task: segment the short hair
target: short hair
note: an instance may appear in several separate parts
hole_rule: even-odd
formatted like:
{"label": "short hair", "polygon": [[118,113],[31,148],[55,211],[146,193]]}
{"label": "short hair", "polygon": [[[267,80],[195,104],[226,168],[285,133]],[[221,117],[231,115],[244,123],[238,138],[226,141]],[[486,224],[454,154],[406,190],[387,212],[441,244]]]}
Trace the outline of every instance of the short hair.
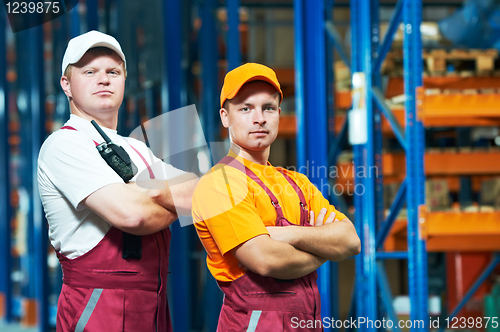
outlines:
{"label": "short hair", "polygon": [[[88,53],[94,56],[108,55],[112,56],[115,55],[119,57],[122,61],[122,65],[125,77],[126,79],[127,75],[127,74],[124,62],[122,58],[116,52],[109,48],[105,47],[94,47],[87,50],[86,54]],[[69,64],[66,68],[64,72],[64,76],[66,76],[69,80],[71,79],[72,69],[74,65],[75,64]]]}
{"label": "short hair", "polygon": [[[226,99],[223,103],[222,109],[223,108],[227,110],[225,111],[229,111],[229,103],[234,97],[230,99]],[[251,81],[244,84],[242,86],[240,89],[247,84],[254,82],[263,82],[274,88],[275,88],[273,85],[266,81],[260,80],[253,80],[255,81]],[[281,104],[281,95],[277,89],[277,91],[279,99],[279,104]]]}

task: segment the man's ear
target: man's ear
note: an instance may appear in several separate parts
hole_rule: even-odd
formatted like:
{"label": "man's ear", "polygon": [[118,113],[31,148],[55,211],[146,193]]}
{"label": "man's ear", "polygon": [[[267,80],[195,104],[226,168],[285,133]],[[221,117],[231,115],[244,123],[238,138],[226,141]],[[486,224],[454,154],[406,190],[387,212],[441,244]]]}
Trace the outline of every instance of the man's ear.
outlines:
{"label": "man's ear", "polygon": [[220,111],[220,116],[222,124],[225,128],[228,128],[229,126],[228,116],[228,112],[225,108],[221,108]]}
{"label": "man's ear", "polygon": [[61,77],[60,84],[63,90],[68,98],[72,98],[71,90],[70,85],[69,79],[64,75]]}

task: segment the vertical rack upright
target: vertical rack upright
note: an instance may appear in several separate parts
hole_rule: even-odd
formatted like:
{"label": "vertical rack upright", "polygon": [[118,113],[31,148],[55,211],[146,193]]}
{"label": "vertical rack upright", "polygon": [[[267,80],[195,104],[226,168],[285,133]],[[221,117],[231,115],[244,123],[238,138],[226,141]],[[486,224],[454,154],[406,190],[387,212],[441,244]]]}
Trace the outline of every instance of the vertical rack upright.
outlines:
{"label": "vertical rack upright", "polygon": [[[422,0],[398,0],[384,40],[379,45],[378,36],[378,1],[358,0],[351,1],[352,45],[352,72],[364,72],[366,81],[365,96],[368,127],[368,139],[367,143],[353,147],[355,168],[362,167],[367,170],[365,178],[356,178],[356,182],[364,185],[366,194],[355,198],[356,217],[355,221],[362,244],[362,252],[356,259],[357,273],[355,295],[357,317],[363,317],[374,322],[382,318],[377,311],[379,298],[386,313],[392,320],[397,319],[394,310],[383,263],[384,259],[408,259],[409,291],[411,307],[410,320],[419,321],[424,325],[411,330],[428,330],[428,310],[427,259],[425,243],[421,238],[419,226],[419,206],[425,203],[423,158],[424,144],[424,133],[422,123],[416,118],[416,88],[422,85],[422,51],[420,29],[422,18]],[[390,209],[388,217],[377,227],[377,219],[381,187],[377,185],[376,174],[369,173],[380,158],[380,148],[376,145],[380,118],[380,113],[388,120],[401,146],[406,154],[406,178],[403,182]],[[380,66],[387,53],[394,34],[402,20],[404,28],[404,80],[406,101],[405,108],[406,130],[402,130],[389,107],[385,104],[382,90],[375,85],[380,78]],[[408,250],[403,252],[385,252],[381,250],[385,239],[406,197],[408,213]],[[376,330],[374,326],[364,325],[361,330]]]}

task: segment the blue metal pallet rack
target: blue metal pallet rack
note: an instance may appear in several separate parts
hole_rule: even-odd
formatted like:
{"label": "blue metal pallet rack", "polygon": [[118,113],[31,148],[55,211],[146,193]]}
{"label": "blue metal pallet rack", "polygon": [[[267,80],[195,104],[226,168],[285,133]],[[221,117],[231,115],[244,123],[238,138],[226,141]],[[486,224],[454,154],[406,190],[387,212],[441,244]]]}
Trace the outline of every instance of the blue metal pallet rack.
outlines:
{"label": "blue metal pallet rack", "polygon": [[[425,246],[419,235],[418,206],[424,203],[423,147],[424,141],[422,124],[416,119],[415,89],[422,84],[422,69],[420,31],[422,1],[401,0],[397,3],[384,40],[379,43],[379,2],[371,0],[354,0],[350,2],[351,22],[351,73],[361,72],[365,73],[365,93],[368,139],[366,143],[353,146],[355,170],[365,170],[362,177],[356,177],[356,184],[361,184],[365,190],[363,195],[354,195],[355,224],[362,243],[362,253],[356,257],[356,284],[351,307],[351,316],[362,317],[373,322],[387,316],[396,324],[397,318],[392,305],[392,298],[383,263],[383,259],[408,259],[408,265],[411,308],[410,319],[425,324],[417,330],[428,330],[427,287],[427,266]],[[327,2],[326,9],[323,1],[305,1],[295,0],[294,4],[295,14],[295,49],[297,140],[297,165],[304,166],[307,160],[318,167],[334,165],[346,132],[346,123],[339,135],[333,141],[327,161],[327,124],[321,125],[327,117],[326,106],[325,28],[339,55],[349,67],[349,62],[331,20],[325,13],[333,7],[333,1]],[[402,21],[404,25],[404,53],[406,108],[406,133],[402,130],[391,111],[385,104],[381,86],[381,65],[390,48],[394,34]],[[381,170],[381,116],[386,117],[407,156],[407,175],[391,207],[389,215],[384,221],[382,199],[382,177],[375,170]],[[386,237],[401,208],[406,200],[408,209],[408,251],[403,252],[387,253],[381,250]],[[336,280],[327,267],[320,269],[320,290],[322,297],[322,317],[338,317],[336,298],[331,296],[332,290],[336,288]],[[375,324],[360,326],[360,330],[367,331],[377,329]],[[321,187],[321,179],[312,179],[313,183]]]}
{"label": "blue metal pallet rack", "polygon": [[[0,234],[1,238],[0,243],[0,263],[2,267],[0,274],[0,290],[4,303],[4,316],[6,321],[9,322],[13,319],[12,307],[8,304],[12,302],[12,289],[10,281],[11,266],[10,243],[10,236],[11,232],[10,223],[12,212],[10,206],[10,167],[9,160],[10,148],[8,142],[9,123],[8,104],[8,95],[6,75],[6,66],[2,65],[0,67],[0,165]],[[0,63],[5,65],[7,48],[6,39],[6,32],[7,26],[5,13],[0,13]]]}
{"label": "blue metal pallet rack", "polygon": [[[423,126],[416,116],[416,88],[422,85],[422,51],[420,31],[422,16],[422,2],[418,0],[401,0],[396,4],[385,39],[379,44],[378,1],[364,0],[351,1],[352,53],[352,72],[364,72],[366,80],[366,103],[368,139],[366,143],[353,147],[356,170],[360,166],[369,171],[376,167],[380,167],[381,154],[380,145],[380,121],[382,115],[388,120],[401,146],[406,154],[406,179],[401,185],[394,201],[391,206],[389,216],[382,222],[380,210],[381,183],[376,174],[366,172],[367,176],[362,178],[356,178],[356,182],[364,184],[365,194],[356,198],[356,224],[362,243],[362,252],[356,259],[357,271],[355,297],[357,317],[363,317],[373,322],[380,318],[378,302],[380,297],[384,314],[397,324],[397,318],[392,305],[392,297],[388,285],[383,263],[383,259],[407,259],[408,263],[409,287],[411,308],[410,319],[421,325],[412,327],[412,331],[428,330],[428,307],[427,264],[425,244],[420,235],[418,210],[420,205],[425,203],[423,162],[424,142]],[[404,69],[406,131],[402,130],[391,111],[384,101],[384,97],[380,87],[380,67],[390,47],[394,33],[402,21],[404,28]],[[391,227],[406,199],[408,213],[408,251],[388,253],[382,251],[383,244]],[[377,329],[372,325],[367,324],[360,328],[364,331],[371,331]]]}

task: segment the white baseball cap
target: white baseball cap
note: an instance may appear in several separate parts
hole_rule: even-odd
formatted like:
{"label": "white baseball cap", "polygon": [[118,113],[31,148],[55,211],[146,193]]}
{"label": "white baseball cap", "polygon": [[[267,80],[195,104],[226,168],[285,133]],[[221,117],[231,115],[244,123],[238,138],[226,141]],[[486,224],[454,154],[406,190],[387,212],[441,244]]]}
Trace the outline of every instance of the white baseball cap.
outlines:
{"label": "white baseball cap", "polygon": [[109,35],[93,30],[73,38],[69,42],[62,61],[62,75],[63,75],[68,65],[77,63],[90,48],[97,47],[106,47],[116,52],[122,59],[126,69],[126,63],[125,56],[121,49],[120,45],[116,39]]}

